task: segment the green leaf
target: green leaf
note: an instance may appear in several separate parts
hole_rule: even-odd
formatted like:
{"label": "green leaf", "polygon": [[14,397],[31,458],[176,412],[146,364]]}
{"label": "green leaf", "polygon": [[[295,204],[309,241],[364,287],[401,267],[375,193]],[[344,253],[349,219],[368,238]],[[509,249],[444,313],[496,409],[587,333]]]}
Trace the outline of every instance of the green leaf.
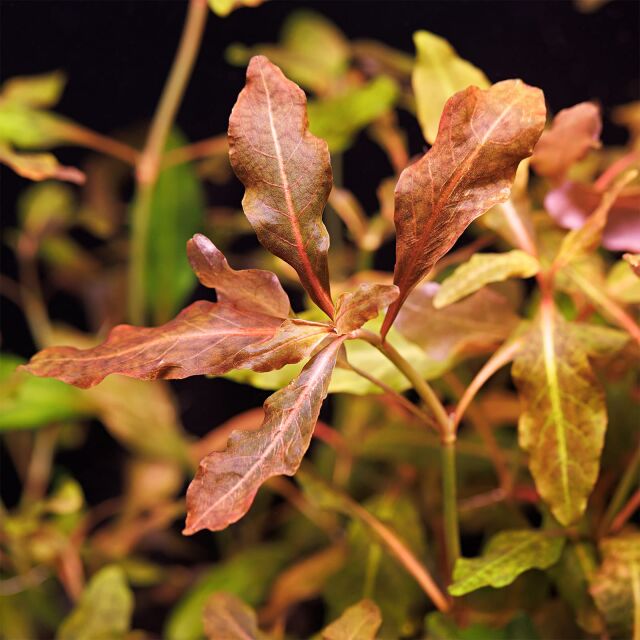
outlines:
{"label": "green leaf", "polygon": [[475,292],[490,283],[500,282],[512,277],[527,278],[534,276],[539,270],[539,264],[536,258],[521,250],[515,250],[500,254],[480,253],[473,255],[471,259],[459,266],[454,273],[443,281],[433,301],[434,307],[439,309],[455,302]]}
{"label": "green leaf", "polygon": [[18,203],[18,216],[21,228],[35,236],[40,236],[47,232],[58,230],[66,227],[75,217],[77,206],[71,188],[65,185],[54,182],[46,182],[46,183],[30,186],[21,193]]}
{"label": "green leaf", "polygon": [[499,588],[511,584],[521,573],[534,568],[545,569],[556,563],[560,557],[565,542],[565,538],[548,536],[543,531],[523,530],[515,530],[500,532],[490,540],[480,557],[471,559],[461,558],[456,562],[453,575],[453,582],[448,589],[453,596],[461,596],[485,586]]}
{"label": "green leaf", "polygon": [[15,102],[0,102],[0,141],[11,144],[22,149],[39,149],[51,147],[63,141],[64,137],[63,131],[65,120],[59,116]]}
{"label": "green leaf", "polygon": [[336,96],[321,100],[313,100],[308,103],[309,126],[312,133],[327,141],[330,152],[339,153],[344,151],[351,146],[358,132],[393,107],[398,98],[399,92],[395,81],[386,76],[381,76],[360,87],[351,88]]}
{"label": "green leaf", "polygon": [[412,84],[416,102],[418,119],[426,141],[433,145],[437,134],[441,115],[447,100],[456,93],[472,85],[485,89],[490,86],[490,82],[482,71],[469,62],[459,57],[451,45],[443,38],[427,31],[416,31],[413,37],[417,55],[412,75]]}
{"label": "green leaf", "polygon": [[426,640],[539,640],[539,636],[530,618],[525,614],[520,614],[516,616],[503,628],[498,629],[478,623],[471,624],[464,628],[458,627],[452,619],[439,612],[432,612],[426,616],[425,625],[427,631]]}
{"label": "green leaf", "polygon": [[[168,168],[161,172],[154,190],[150,209],[152,213],[148,231],[148,250],[145,270],[147,303],[155,323],[159,324],[168,320],[178,311],[195,286],[195,277],[188,262],[185,249],[187,241],[202,227],[204,220],[204,197],[201,184],[192,164],[185,163]],[[183,146],[186,141],[182,135],[175,132],[168,138],[167,149]],[[133,208],[138,205],[134,201]]]}
{"label": "green leaf", "polygon": [[66,78],[64,73],[60,71],[54,71],[49,73],[27,76],[18,76],[5,80],[0,91],[0,99],[33,107],[49,108],[55,106],[59,100],[66,84]]}
{"label": "green leaf", "polygon": [[524,407],[519,422],[519,438],[521,447],[529,453],[529,466],[539,493],[548,504],[557,520],[565,526],[575,522],[585,510],[588,497],[597,478],[607,421],[607,412],[603,392],[591,368],[586,350],[579,336],[574,333],[571,326],[551,305],[543,304],[514,361],[512,374]]}
{"label": "green leaf", "polygon": [[380,610],[374,602],[368,599],[364,599],[348,608],[344,612],[340,617],[325,628],[321,633],[322,640],[375,640],[376,634],[382,623],[382,619]]}
{"label": "green leaf", "polygon": [[[606,282],[606,287],[609,294],[615,299],[626,304],[631,304],[640,303],[640,279],[633,269],[633,264],[630,260],[633,256],[626,254],[624,260],[616,262],[611,268],[607,275]],[[638,257],[635,261],[639,264]]]}
{"label": "green leaf", "polygon": [[107,566],[94,575],[82,595],[78,604],[72,613],[65,619],[60,627],[56,636],[57,640],[111,640],[124,639],[125,635],[129,629],[134,603],[133,595],[127,584],[124,572],[119,566]]}
{"label": "green leaf", "polygon": [[203,635],[202,612],[208,597],[214,592],[223,590],[240,598],[251,606],[258,605],[264,598],[273,580],[289,560],[295,551],[290,545],[271,543],[247,549],[228,559],[215,565],[198,580],[186,593],[170,613],[163,635],[167,640],[199,640]]}
{"label": "green leaf", "polygon": [[32,429],[42,427],[52,423],[76,419],[96,414],[95,405],[78,390],[57,380],[36,378],[23,371],[16,371],[18,366],[24,364],[24,360],[15,356],[3,353],[0,358],[0,430]]}

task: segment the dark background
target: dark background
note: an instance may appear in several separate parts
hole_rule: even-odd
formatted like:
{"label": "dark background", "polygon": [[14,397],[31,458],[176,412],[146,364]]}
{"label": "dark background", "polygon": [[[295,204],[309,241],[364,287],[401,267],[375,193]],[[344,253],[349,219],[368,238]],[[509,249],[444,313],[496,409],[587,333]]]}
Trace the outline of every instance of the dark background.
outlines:
{"label": "dark background", "polygon": [[[225,131],[229,112],[244,81],[244,70],[229,66],[224,59],[225,48],[232,43],[276,42],[281,24],[292,10],[302,7],[314,8],[335,22],[351,38],[375,39],[413,53],[412,32],[425,28],[449,39],[460,54],[482,68],[493,81],[516,77],[543,88],[552,113],[586,99],[601,102],[605,117],[604,141],[608,144],[625,142],[625,132],[605,121],[610,107],[640,98],[639,2],[615,0],[592,14],[580,14],[570,1],[457,2],[340,0],[317,2],[270,1],[258,8],[239,10],[224,20],[210,15],[198,62],[178,116],[178,124],[192,141]],[[0,1],[0,65],[2,78],[62,69],[68,74],[68,85],[57,111],[104,134],[150,119],[172,61],[181,31],[187,4],[181,1],[49,1],[4,0]],[[200,435],[237,412],[262,402],[264,393],[223,380],[196,379],[175,383],[186,427]],[[59,462],[69,464],[93,504],[117,492],[120,447],[101,429],[92,429],[81,455],[66,454]],[[364,135],[344,158],[344,181],[371,211],[375,205],[375,188],[381,178],[391,173],[381,152]],[[10,303],[2,299],[2,349],[28,357],[34,349],[20,312]],[[1,166],[0,175],[2,225],[5,229],[15,224],[15,200],[27,182]],[[53,297],[53,317],[83,328],[84,318],[68,298]],[[238,204],[243,190],[236,183],[210,194],[210,203]],[[75,148],[55,151],[63,163],[80,165],[87,152]],[[416,124],[404,116],[401,123],[408,126],[413,153],[421,151],[422,143]],[[10,253],[2,249],[2,269],[11,275],[16,270]],[[392,249],[377,266],[392,269]],[[3,472],[13,475],[4,463]]]}

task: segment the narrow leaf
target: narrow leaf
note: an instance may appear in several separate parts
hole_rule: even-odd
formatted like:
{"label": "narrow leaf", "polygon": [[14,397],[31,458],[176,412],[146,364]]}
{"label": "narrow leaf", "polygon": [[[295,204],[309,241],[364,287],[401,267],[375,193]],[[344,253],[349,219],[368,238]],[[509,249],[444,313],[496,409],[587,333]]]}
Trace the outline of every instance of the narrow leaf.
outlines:
{"label": "narrow leaf", "polygon": [[448,591],[455,596],[460,596],[485,586],[499,588],[511,584],[521,573],[534,568],[545,569],[556,563],[559,559],[565,542],[565,538],[548,536],[543,531],[525,530],[514,530],[500,532],[490,540],[480,557],[472,559],[461,558],[456,562],[453,575],[453,581]]}
{"label": "narrow leaf", "polygon": [[243,204],[244,210],[260,241],[267,249],[293,266],[314,302],[332,318],[334,311],[330,293],[327,257],[329,237],[322,221],[322,214],[333,183],[327,143],[309,134],[304,91],[285,78],[280,69],[263,56],[255,56],[247,68],[247,84],[240,94],[232,112],[229,125],[230,160],[235,172],[246,188]]}
{"label": "narrow leaf", "polygon": [[494,205],[507,199],[520,161],[529,156],[544,127],[545,107],[542,92],[517,80],[499,82],[486,91],[471,87],[454,95],[445,105],[438,134],[433,146],[422,158],[402,172],[395,191],[395,220],[397,236],[394,282],[400,289],[400,296],[388,311],[383,328],[383,336],[387,332],[402,305],[411,291],[441,257],[449,250],[471,222]]}
{"label": "narrow leaf", "polygon": [[521,250],[515,250],[500,254],[480,253],[475,255],[468,261],[459,266],[454,273],[443,281],[433,301],[434,308],[441,309],[473,293],[488,284],[503,281],[511,277],[526,278],[534,276],[539,271],[539,264],[536,258]]}
{"label": "narrow leaf", "polygon": [[378,607],[373,601],[365,599],[349,607],[340,617],[325,628],[321,633],[322,640],[374,640],[378,630],[382,623],[382,619],[380,611]]}
{"label": "narrow leaf", "polygon": [[305,367],[299,376],[288,385],[268,398],[264,405],[265,417],[261,429],[254,432],[233,432],[224,451],[212,453],[201,461],[199,469],[187,492],[187,518],[184,534],[189,535],[202,529],[221,530],[239,519],[247,512],[260,486],[270,477],[283,474],[294,475],[309,445],[322,403],[327,394],[329,382],[343,339],[336,339],[319,352]]}
{"label": "narrow leaf", "polygon": [[61,165],[52,153],[18,153],[14,151],[7,145],[0,143],[0,162],[8,166],[20,176],[35,181],[54,179],[65,181],[77,184],[83,184],[86,179],[85,174],[77,168]]}
{"label": "narrow leaf", "polygon": [[211,595],[204,608],[203,619],[205,635],[210,640],[259,640],[267,637],[259,629],[255,611],[235,595],[223,592],[219,592]]}
{"label": "narrow leaf", "polygon": [[368,283],[361,283],[354,292],[343,293],[338,299],[336,308],[335,326],[339,334],[345,334],[357,329],[377,316],[381,310],[385,308],[397,298],[399,292],[396,286]]}
{"label": "narrow leaf", "polygon": [[64,73],[59,70],[48,73],[26,76],[18,76],[7,79],[3,84],[0,93],[1,98],[9,102],[19,103],[27,106],[45,108],[55,106],[60,99],[66,83],[66,78]]}
{"label": "narrow leaf", "polygon": [[519,438],[522,448],[530,454],[529,466],[539,493],[548,504],[557,520],[565,526],[575,522],[585,510],[587,499],[596,481],[607,421],[607,414],[603,392],[593,373],[580,337],[574,334],[571,327],[553,307],[544,304],[515,359],[512,374],[524,406],[519,423]]}
{"label": "narrow leaf", "polygon": [[584,102],[567,109],[562,110],[555,116],[551,127],[542,134],[534,150],[531,161],[531,165],[538,175],[556,179],[562,179],[574,163],[584,158],[589,150],[601,148],[600,137],[602,122],[598,106],[588,102]]}
{"label": "narrow leaf", "polygon": [[434,143],[443,109],[448,98],[472,85],[485,90],[490,86],[490,82],[482,71],[469,62],[461,58],[447,40],[427,31],[416,31],[413,36],[416,53],[416,60],[412,75],[412,84],[416,101],[417,115],[425,140],[430,144]]}

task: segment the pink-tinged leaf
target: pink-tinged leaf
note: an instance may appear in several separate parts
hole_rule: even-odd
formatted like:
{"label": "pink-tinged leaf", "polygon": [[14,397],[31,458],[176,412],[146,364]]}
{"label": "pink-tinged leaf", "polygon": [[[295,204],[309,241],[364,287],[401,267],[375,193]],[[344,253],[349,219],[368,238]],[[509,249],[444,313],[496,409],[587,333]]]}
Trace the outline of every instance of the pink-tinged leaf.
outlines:
{"label": "pink-tinged leaf", "polygon": [[270,477],[283,474],[294,475],[309,445],[322,403],[327,394],[329,382],[344,338],[336,338],[310,360],[297,378],[288,385],[268,398],[264,405],[265,415],[261,429],[254,432],[240,431],[232,433],[224,452],[213,452],[201,461],[199,469],[187,492],[187,518],[184,534],[189,535],[203,529],[220,530],[237,521],[247,512],[260,486]]}
{"label": "pink-tinged leaf", "polygon": [[640,254],[636,253],[636,254],[627,253],[623,255],[623,259],[627,262],[632,270],[636,276],[640,277]]}
{"label": "pink-tinged leaf", "polygon": [[597,149],[601,147],[600,138],[602,123],[599,107],[592,103],[584,102],[559,112],[554,118],[551,128],[544,131],[535,147],[530,163],[538,175],[556,179],[562,179],[574,163],[584,158],[591,149]]}
{"label": "pink-tinged leaf", "polygon": [[452,246],[472,221],[495,205],[508,199],[519,162],[530,155],[543,129],[546,111],[542,92],[517,80],[508,80],[496,84],[486,91],[471,87],[454,95],[446,103],[434,145],[421,159],[402,172],[395,191],[395,220],[397,236],[394,282],[400,289],[399,299],[389,308],[383,327],[383,336],[389,330],[400,308],[413,288]]}
{"label": "pink-tinged leaf", "polygon": [[267,249],[293,266],[314,302],[332,318],[334,310],[330,292],[327,258],[329,237],[321,218],[332,186],[332,174],[327,143],[309,133],[305,93],[264,56],[254,56],[249,63],[246,86],[241,92],[231,114],[229,125],[230,160],[235,172],[246,188],[243,204],[244,210],[260,241]]}
{"label": "pink-tinged leaf", "polygon": [[282,318],[288,317],[290,312],[290,302],[276,275],[272,272],[255,269],[236,271],[230,267],[225,257],[206,236],[197,233],[187,244],[187,254],[193,270],[202,284],[207,287],[216,289],[218,303],[232,303],[236,308]]}
{"label": "pink-tinged leaf", "polygon": [[367,322],[375,317],[398,297],[399,292],[397,286],[371,283],[361,283],[355,291],[341,294],[337,302],[336,309],[335,326],[338,333],[345,334],[360,328]]}
{"label": "pink-tinged leaf", "polygon": [[[605,248],[615,251],[621,251],[640,252],[640,190],[636,187],[627,187],[617,198],[611,207],[603,233],[602,243]],[[571,181],[567,181],[551,191],[546,195],[544,202],[545,208],[558,225],[564,228],[573,229],[581,227],[601,202],[602,194],[591,185]]]}
{"label": "pink-tinged leaf", "polygon": [[231,305],[199,301],[184,309],[174,320],[158,327],[148,328],[119,325],[112,330],[104,343],[92,349],[82,350],[71,347],[54,347],[46,349],[34,356],[26,367],[33,374],[44,377],[53,377],[83,388],[92,387],[110,374],[120,374],[141,379],[179,379],[199,374],[220,375],[237,368],[253,368],[257,371],[269,371],[300,360],[308,356],[332,329],[326,325],[296,320],[285,320],[259,313],[243,311]]}
{"label": "pink-tinged leaf", "polygon": [[30,180],[39,181],[54,179],[83,185],[87,178],[84,173],[75,167],[61,165],[52,153],[33,153],[15,152],[8,145],[0,144],[0,163],[5,164],[19,175]]}

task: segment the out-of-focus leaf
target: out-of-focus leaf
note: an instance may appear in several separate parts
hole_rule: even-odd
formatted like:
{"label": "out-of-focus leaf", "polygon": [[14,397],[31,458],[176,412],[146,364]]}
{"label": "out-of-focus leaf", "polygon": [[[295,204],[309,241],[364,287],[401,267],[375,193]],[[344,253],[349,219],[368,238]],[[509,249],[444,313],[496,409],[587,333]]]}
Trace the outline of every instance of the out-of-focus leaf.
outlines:
{"label": "out-of-focus leaf", "polygon": [[454,95],[445,105],[438,134],[433,146],[422,158],[402,172],[395,190],[395,221],[397,236],[394,282],[400,289],[400,297],[390,307],[383,326],[383,336],[387,332],[408,295],[439,259],[449,250],[471,222],[495,205],[507,199],[520,161],[529,156],[543,129],[546,111],[542,92],[517,80],[508,80],[496,84],[486,91],[471,87]]}
{"label": "out-of-focus leaf", "polygon": [[58,515],[65,515],[78,512],[82,507],[84,503],[84,495],[81,486],[73,478],[67,477],[59,482],[50,496],[46,499],[46,510],[50,513]]}
{"label": "out-of-focus leaf", "polygon": [[386,76],[379,76],[365,85],[351,88],[340,94],[326,99],[310,101],[308,105],[309,125],[311,133],[327,141],[330,152],[339,153],[344,151],[351,146],[357,133],[366,126],[382,115],[395,104],[398,96],[398,89],[396,83],[390,78]]}
{"label": "out-of-focus leaf", "polygon": [[280,45],[272,45],[262,44],[247,48],[240,45],[232,45],[227,51],[227,58],[232,64],[245,65],[253,55],[261,54],[266,56],[281,68],[287,76],[297,83],[320,94],[325,94],[330,91],[335,83],[347,70],[349,58],[349,43],[339,29],[322,15],[306,9],[293,12],[287,19],[282,28]]}
{"label": "out-of-focus leaf", "polygon": [[418,119],[425,139],[429,144],[433,144],[436,138],[441,117],[446,101],[456,93],[474,85],[482,89],[489,88],[490,82],[482,71],[469,62],[461,58],[447,40],[427,31],[416,31],[413,36],[416,53],[416,59],[412,75],[412,87],[415,95]]}
{"label": "out-of-focus leaf", "polygon": [[571,332],[579,343],[581,348],[592,358],[604,358],[614,356],[623,349],[630,339],[629,334],[624,331],[604,326],[585,323],[573,322],[571,325]]}
{"label": "out-of-focus leaf", "polygon": [[203,623],[205,634],[209,640],[265,640],[267,636],[259,630],[256,612],[238,597],[229,593],[219,592],[211,595],[204,606],[203,617]]}
{"label": "out-of-focus leaf", "polygon": [[637,147],[640,136],[640,101],[634,101],[614,108],[611,113],[611,121],[616,124],[627,128],[631,136],[631,140],[632,146]]}
{"label": "out-of-focus leaf", "polygon": [[448,590],[453,596],[460,596],[485,586],[499,588],[510,584],[523,572],[534,568],[545,569],[556,563],[560,557],[565,542],[565,538],[548,536],[544,531],[525,530],[502,531],[490,539],[480,557],[471,559],[461,558],[456,561],[453,576],[453,581]]}
{"label": "out-of-focus leaf", "polygon": [[56,380],[37,378],[17,369],[25,361],[18,357],[3,353],[0,358],[0,430],[32,429],[42,427],[52,423],[87,417],[95,414],[96,409],[93,403],[76,389]]}
{"label": "out-of-focus leaf", "polygon": [[[545,209],[559,226],[569,229],[577,229],[584,225],[589,216],[598,208],[603,195],[590,185],[572,181],[567,181],[549,192],[544,199]],[[640,207],[640,189],[633,187],[628,187],[620,194],[612,205],[603,232],[602,244],[605,248],[615,251],[621,251],[640,252],[640,216],[636,215]]]}
{"label": "out-of-focus leaf", "polygon": [[531,165],[538,175],[556,179],[563,179],[572,165],[585,157],[590,150],[601,148],[600,135],[602,127],[602,122],[598,106],[588,102],[583,102],[572,107],[562,110],[554,117],[551,128],[544,131],[535,147],[531,160]]}
{"label": "out-of-focus leaf", "polygon": [[488,284],[503,281],[511,277],[526,278],[534,276],[539,271],[539,264],[537,259],[523,251],[514,250],[503,254],[480,253],[473,255],[471,259],[459,266],[454,273],[443,281],[433,301],[433,305],[437,310],[445,307],[473,293]]}
{"label": "out-of-focus leaf", "polygon": [[255,7],[260,5],[265,0],[207,0],[212,11],[221,17],[225,17],[235,10],[242,7]]}
{"label": "out-of-focus leaf", "polygon": [[50,231],[55,231],[65,227],[73,220],[77,209],[72,190],[68,186],[53,182],[49,182],[42,184],[34,185],[22,192],[18,202],[18,215],[21,228],[30,234],[38,237]]}
{"label": "out-of-focus leaf", "polygon": [[0,162],[8,166],[21,176],[34,181],[39,181],[51,179],[66,181],[77,184],[83,184],[86,179],[85,174],[76,168],[59,164],[54,155],[49,153],[16,153],[7,145],[0,142]]}
{"label": "out-of-focus leaf", "polygon": [[[195,278],[185,254],[185,243],[204,226],[204,196],[201,184],[191,163],[182,163],[163,170],[156,181],[150,203],[151,218],[149,223],[145,271],[145,292],[148,306],[155,324],[166,322],[178,311],[195,286]],[[183,146],[187,143],[179,133],[175,132],[168,138],[167,149]],[[132,205],[134,210],[141,204],[137,198]]]}
{"label": "out-of-focus leaf", "polygon": [[65,619],[60,627],[56,636],[57,640],[114,640],[123,639],[129,629],[134,603],[133,596],[127,584],[124,572],[119,566],[107,566],[94,575],[82,595],[78,604],[72,613]]}
{"label": "out-of-focus leaf", "polygon": [[612,267],[607,276],[606,283],[606,287],[609,294],[614,298],[624,303],[640,303],[640,254],[625,254],[622,261],[616,262]]}
{"label": "out-of-focus leaf", "polygon": [[291,546],[272,543],[250,548],[221,563],[216,564],[191,587],[170,613],[163,635],[168,640],[198,640],[203,636],[202,614],[207,599],[214,592],[223,590],[240,598],[251,606],[256,606],[263,600],[274,578],[290,559],[294,551]]}
{"label": "out-of-focus leaf", "polygon": [[585,510],[588,497],[596,481],[607,421],[607,414],[603,392],[591,368],[586,351],[578,337],[572,331],[571,326],[552,306],[543,304],[514,361],[512,374],[524,406],[519,423],[519,438],[521,447],[529,453],[529,467],[536,483],[537,490],[550,507],[557,520],[565,526],[575,522]]}
{"label": "out-of-focus leaf", "polygon": [[398,297],[398,290],[396,286],[367,283],[363,283],[354,291],[341,294],[336,305],[335,326],[339,334],[345,334],[360,328],[367,322],[375,317]]}
{"label": "out-of-focus leaf", "polygon": [[587,14],[595,12],[599,10],[603,6],[607,4],[611,0],[574,0],[574,4],[577,10],[583,13]]}
{"label": "out-of-focus leaf", "polygon": [[322,640],[375,640],[378,630],[382,623],[382,618],[380,610],[374,602],[368,599],[364,599],[346,609],[342,615],[336,620],[327,626],[321,633]]}
{"label": "out-of-focus leaf", "polygon": [[640,533],[635,530],[628,530],[615,537],[603,539],[600,543],[600,552],[603,558],[602,565],[592,576],[590,590],[598,608],[604,615],[607,625],[613,633],[621,634],[625,637],[631,637],[632,629],[635,638],[639,631],[637,626],[640,621]]}
{"label": "out-of-focus leaf", "polygon": [[230,162],[246,189],[242,206],[260,241],[267,249],[293,266],[305,288],[316,304],[332,318],[334,311],[330,291],[327,258],[329,238],[321,217],[332,185],[331,165],[326,143],[312,135],[307,129],[306,98],[302,90],[286,78],[279,69],[263,56],[255,56],[247,68],[247,81],[233,109],[229,124]]}
{"label": "out-of-focus leaf", "polygon": [[0,142],[22,149],[36,149],[49,148],[64,141],[66,121],[57,115],[16,102],[0,101]]}
{"label": "out-of-focus leaf", "polygon": [[236,431],[230,437],[224,452],[214,452],[201,461],[198,471],[187,492],[187,517],[184,533],[190,535],[202,529],[221,530],[239,519],[247,512],[260,486],[270,477],[283,474],[290,475],[295,474],[309,445],[322,403],[327,394],[329,382],[343,339],[335,339],[309,361],[299,376],[286,387],[272,395],[264,404],[265,416],[261,430],[252,432]]}
{"label": "out-of-focus leaf", "polygon": [[541,640],[532,621],[526,614],[521,614],[515,617],[502,628],[498,629],[478,623],[471,624],[464,628],[459,628],[452,619],[439,612],[432,612],[426,616],[425,625],[427,633],[426,640]]}
{"label": "out-of-focus leaf", "polygon": [[60,71],[51,72],[37,75],[12,77],[5,81],[0,90],[0,99],[33,107],[47,108],[55,106],[60,99],[66,83],[66,78],[64,73]]}

